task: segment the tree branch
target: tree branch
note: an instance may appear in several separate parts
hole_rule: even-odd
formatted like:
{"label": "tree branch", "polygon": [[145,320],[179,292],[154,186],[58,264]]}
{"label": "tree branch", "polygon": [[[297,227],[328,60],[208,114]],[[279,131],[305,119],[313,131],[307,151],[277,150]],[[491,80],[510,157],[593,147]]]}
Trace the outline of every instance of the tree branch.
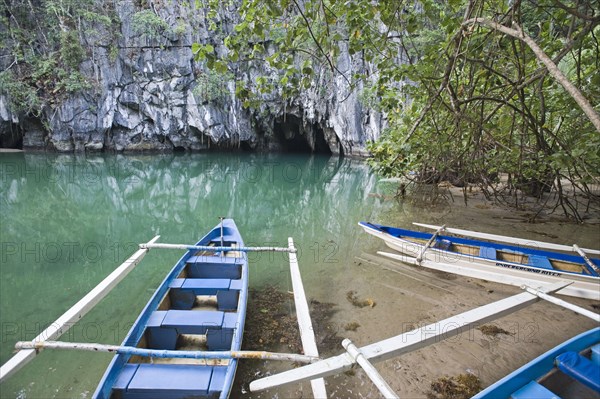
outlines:
{"label": "tree branch", "polygon": [[580,107],[589,119],[597,131],[600,133],[600,117],[593,107],[580,91],[569,80],[560,70],[557,66],[545,53],[532,38],[525,33],[519,25],[514,22],[512,28],[507,27],[496,22],[485,18],[473,18],[463,22],[462,27],[464,28],[468,26],[476,24],[489,27],[490,28],[522,41],[532,50],[538,60],[545,65],[549,73],[571,96]]}

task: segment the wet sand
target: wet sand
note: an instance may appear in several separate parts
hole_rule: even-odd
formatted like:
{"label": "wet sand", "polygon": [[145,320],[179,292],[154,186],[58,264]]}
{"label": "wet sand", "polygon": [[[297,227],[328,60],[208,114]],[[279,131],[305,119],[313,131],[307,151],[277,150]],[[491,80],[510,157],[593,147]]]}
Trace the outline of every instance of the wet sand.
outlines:
{"label": "wet sand", "polygon": [[[339,336],[349,338],[359,347],[415,329],[521,292],[519,288],[429,270],[403,264],[377,255],[377,250],[389,250],[380,240],[362,234],[345,264],[348,273],[337,275],[335,287],[310,287],[315,299],[336,304],[336,311],[330,320],[313,320],[316,330],[327,330],[336,332],[319,345],[323,357],[342,353]],[[594,321],[553,304],[540,301],[531,306],[489,323],[508,331],[510,335],[486,336],[476,328],[466,330],[459,335],[419,350],[393,358],[375,365],[394,391],[404,398],[424,398],[431,389],[431,383],[441,377],[469,373],[476,375],[484,388],[549,349],[569,338],[596,326]],[[565,221],[556,216],[544,216],[536,224],[526,223],[532,212],[508,209],[489,203],[475,194],[468,207],[464,206],[459,190],[455,190],[454,199],[432,207],[420,208],[407,203],[390,213],[386,224],[410,227],[411,220],[532,239],[593,248],[600,248],[600,227],[592,216],[589,223],[580,225]],[[329,398],[377,398],[381,395],[361,369],[355,369],[351,372],[326,378]],[[232,397],[265,398],[312,397],[309,383],[301,383],[257,393],[233,392]],[[252,365],[255,377],[291,368],[288,364],[271,364],[266,366]],[[600,302],[568,297],[561,298],[595,312],[600,310]],[[375,306],[357,307],[348,302],[347,293],[354,290],[357,298],[366,298],[375,302]],[[350,321],[358,324],[356,331],[344,330]]]}

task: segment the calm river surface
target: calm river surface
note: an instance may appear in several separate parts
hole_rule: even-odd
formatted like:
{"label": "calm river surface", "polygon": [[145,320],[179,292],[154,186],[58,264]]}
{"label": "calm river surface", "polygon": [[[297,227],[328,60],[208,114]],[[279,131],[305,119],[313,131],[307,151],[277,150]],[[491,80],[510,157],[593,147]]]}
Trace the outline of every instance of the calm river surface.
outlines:
{"label": "calm river surface", "polygon": [[[104,278],[136,249],[136,245],[160,233],[162,242],[193,243],[218,222],[218,216],[234,217],[247,244],[285,246],[290,235],[301,250],[300,262],[308,296],[323,298],[336,286],[336,276],[348,272],[346,260],[352,259],[357,240],[365,238],[356,224],[361,219],[376,219],[390,205],[369,194],[376,191],[376,179],[362,161],[323,156],[223,154],[201,154],[130,156],[89,156],[7,153],[0,155],[0,238],[1,246],[0,288],[1,364],[11,357],[15,340],[30,340]],[[119,344],[138,314],[166,273],[182,253],[178,251],[152,251],[137,268],[92,311],[63,336],[62,340]],[[0,387],[0,397],[41,398],[83,398],[91,396],[112,355],[78,352],[45,352]],[[251,286],[276,285],[290,289],[287,257],[283,255],[252,254]]]}
{"label": "calm river surface", "polygon": [[[385,262],[373,256],[384,245],[362,232],[356,222],[364,220],[408,227],[413,220],[541,240],[598,247],[598,225],[583,226],[559,222],[531,225],[524,222],[528,215],[479,203],[467,208],[462,205],[462,198],[448,198],[435,206],[423,206],[426,202],[413,199],[400,204],[390,198],[394,188],[379,182],[363,161],[304,155],[199,154],[81,156],[48,154],[0,153],[0,363],[11,358],[15,341],[31,340],[135,251],[138,244],[160,234],[162,243],[192,243],[217,224],[219,215],[234,218],[247,244],[285,246],[290,235],[295,241],[307,296],[336,306],[336,327],[357,319],[362,327],[354,333],[338,327],[340,335],[351,337],[358,344],[366,344],[395,335],[428,318],[438,320],[477,305],[505,297],[517,290],[459,278],[452,279],[413,269],[383,270]],[[65,341],[119,344],[167,271],[181,255],[180,251],[154,250],[95,308],[60,339]],[[84,352],[43,351],[37,358],[0,386],[0,398],[90,398],[112,355]],[[291,291],[287,255],[250,254],[250,285],[256,288],[272,285]],[[419,370],[429,363],[416,359],[410,368],[391,362],[383,370],[390,380],[414,396],[421,395],[438,373],[456,370]],[[488,374],[490,359],[484,341],[466,342],[470,350],[448,349],[446,357],[478,352],[473,358],[461,359],[458,365],[477,369],[488,384],[519,365],[518,353],[510,355],[496,374]],[[380,397],[371,384],[358,374],[331,381],[332,397],[358,397]],[[357,309],[347,302],[347,292],[376,300],[377,307]],[[304,394],[293,390],[262,397],[297,397]],[[575,333],[570,331],[547,341],[555,344]],[[549,345],[539,345],[529,357],[548,349]],[[398,379],[401,368],[407,385]],[[528,317],[532,318],[543,314],[539,310]]]}

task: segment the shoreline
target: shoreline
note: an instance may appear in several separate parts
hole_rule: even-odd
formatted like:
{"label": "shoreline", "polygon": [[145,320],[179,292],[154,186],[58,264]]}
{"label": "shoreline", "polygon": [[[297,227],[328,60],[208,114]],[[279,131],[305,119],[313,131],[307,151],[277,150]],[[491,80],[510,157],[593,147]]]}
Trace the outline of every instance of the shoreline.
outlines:
{"label": "shoreline", "polygon": [[[396,336],[522,292],[519,288],[403,264],[375,254],[379,250],[389,250],[382,241],[361,232],[357,233],[353,251],[339,267],[347,271],[332,285],[309,287],[311,299],[335,304],[335,311],[330,320],[313,320],[314,329],[333,331],[332,340],[319,344],[321,358],[342,354],[341,339],[348,338],[358,347]],[[597,322],[541,299],[532,305],[482,325],[491,325],[508,331],[509,335],[486,336],[474,326],[451,338],[437,342],[424,348],[374,364],[378,371],[396,393],[405,398],[426,398],[431,391],[431,384],[441,378],[467,373],[477,376],[485,388],[536,357],[573,336],[595,327]],[[407,199],[383,216],[386,224],[410,228],[413,221],[532,239],[559,243],[570,239],[581,246],[595,248],[600,242],[596,223],[579,224],[549,215],[535,223],[528,223],[528,210],[506,209],[490,202],[477,193],[469,194],[468,206],[463,205],[461,188],[451,188],[454,197],[436,205],[411,204]],[[325,378],[329,398],[345,398],[349,397],[380,398],[380,393],[362,370],[356,367],[348,372]],[[244,391],[232,394],[232,398],[248,398],[301,397],[311,394],[310,383],[304,382],[255,393]],[[558,295],[562,299],[598,313],[600,302]],[[252,365],[259,375],[272,374],[292,368],[292,365]],[[348,291],[354,291],[358,298],[372,300],[375,305],[359,308],[349,302]],[[358,327],[354,331],[343,328],[350,323]],[[381,195],[381,201],[390,199]]]}

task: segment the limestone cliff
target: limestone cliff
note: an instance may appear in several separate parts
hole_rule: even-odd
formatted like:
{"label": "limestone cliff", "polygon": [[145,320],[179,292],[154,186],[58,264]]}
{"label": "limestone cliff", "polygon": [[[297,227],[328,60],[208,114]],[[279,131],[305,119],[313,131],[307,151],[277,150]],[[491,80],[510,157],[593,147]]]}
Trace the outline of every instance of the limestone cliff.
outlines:
{"label": "limestone cliff", "polygon": [[[245,109],[235,95],[236,81],[252,82],[259,75],[265,73],[256,67],[245,69],[243,65],[226,79],[215,75],[200,63],[194,61],[191,46],[195,42],[213,42],[218,52],[221,44],[207,30],[203,10],[194,10],[178,1],[155,2],[152,11],[169,26],[156,38],[137,32],[132,25],[132,17],[141,10],[138,3],[131,0],[114,1],[114,12],[118,19],[118,32],[104,32],[80,33],[82,44],[88,51],[85,59],[79,66],[80,72],[92,83],[91,88],[66,96],[53,106],[45,106],[36,117],[15,112],[10,106],[10,99],[0,95],[0,146],[21,146],[25,149],[55,150],[60,152],[81,151],[115,151],[120,152],[154,150],[164,151],[201,150],[212,148],[238,148],[257,151],[300,150],[350,155],[365,155],[365,142],[378,138],[385,124],[384,116],[363,106],[359,98],[359,88],[350,89],[346,80],[333,74],[316,74],[311,88],[286,101],[276,95],[266,95],[259,109]],[[362,60],[343,51],[337,61],[338,69],[349,76],[370,67]]]}

